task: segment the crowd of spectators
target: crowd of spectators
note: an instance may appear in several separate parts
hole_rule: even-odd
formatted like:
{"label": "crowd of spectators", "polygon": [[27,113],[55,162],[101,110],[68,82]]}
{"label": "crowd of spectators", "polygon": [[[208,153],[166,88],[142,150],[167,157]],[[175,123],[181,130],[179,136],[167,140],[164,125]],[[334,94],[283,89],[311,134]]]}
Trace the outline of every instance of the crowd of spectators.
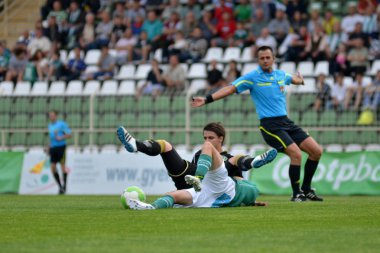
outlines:
{"label": "crowd of spectators", "polygon": [[[379,29],[380,25],[380,9],[376,0],[360,0],[356,2],[341,2],[348,5],[347,12],[338,15],[329,9],[316,8],[306,0],[189,0],[185,1],[175,0],[47,0],[41,11],[41,19],[35,25],[34,29],[22,33],[16,44],[8,47],[5,42],[0,43],[0,79],[17,81],[24,80],[34,81],[39,80],[110,79],[120,65],[132,62],[152,62],[153,68],[144,84],[139,88],[138,95],[154,92],[155,97],[164,89],[185,89],[186,74],[179,62],[195,63],[201,60],[209,47],[250,47],[253,60],[258,46],[270,45],[280,60],[298,62],[308,60],[315,62],[322,61],[329,61],[329,74],[335,78],[335,84],[328,91],[324,86],[319,84],[324,82],[323,77],[318,77],[318,90],[324,94],[320,94],[314,107],[318,111],[324,107],[326,96],[332,97],[330,104],[342,104],[343,108],[360,108],[364,96],[365,106],[373,105],[379,91],[373,88],[366,89],[361,80],[367,69],[369,60],[374,60],[380,57]],[[221,87],[240,75],[240,71],[236,62],[231,62],[223,73],[216,68],[217,63],[212,62],[208,70],[209,90]],[[86,66],[81,51],[86,52],[92,49],[101,49],[101,54],[96,72],[85,72]],[[343,88],[338,88],[342,82],[341,75],[352,76],[355,80],[349,87],[344,84],[345,96],[333,96],[334,91],[343,92]],[[154,52],[158,49],[162,49],[162,62],[170,64],[166,70],[160,70],[153,58]],[[75,52],[75,57],[63,63],[59,53],[61,49]],[[109,49],[115,50],[117,54],[110,54]],[[371,88],[378,80],[376,76],[374,84],[368,84]]]}

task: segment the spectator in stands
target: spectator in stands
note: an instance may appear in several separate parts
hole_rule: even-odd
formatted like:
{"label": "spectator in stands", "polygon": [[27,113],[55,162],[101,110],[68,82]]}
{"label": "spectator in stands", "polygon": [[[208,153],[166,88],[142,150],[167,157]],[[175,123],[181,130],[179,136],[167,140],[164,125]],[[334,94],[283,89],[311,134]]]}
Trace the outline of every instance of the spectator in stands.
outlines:
{"label": "spectator in stands", "polygon": [[190,36],[186,39],[188,47],[186,51],[182,52],[180,56],[180,60],[183,61],[197,62],[201,60],[204,56],[207,50],[207,40],[203,38],[202,34],[202,30],[198,27],[196,27],[192,32]]}
{"label": "spectator in stands", "polygon": [[356,3],[350,2],[352,3],[348,3],[348,15],[347,15],[343,17],[341,25],[344,32],[348,35],[352,33],[354,31],[356,23],[363,23],[364,19],[361,15],[356,13],[357,8]]}
{"label": "spectator in stands", "polygon": [[85,12],[81,10],[78,2],[76,1],[72,1],[69,8],[67,22],[67,30],[68,28],[67,37],[67,47],[69,48],[73,48],[75,44],[76,42],[77,44],[78,33],[82,27],[85,22]]}
{"label": "spectator in stands", "polygon": [[127,12],[125,8],[125,3],[121,1],[117,2],[116,2],[114,11],[112,13],[112,18],[115,19],[117,17],[125,17],[127,14]]}
{"label": "spectator in stands", "polygon": [[78,46],[73,49],[74,51],[74,58],[69,60],[67,64],[63,66],[62,71],[62,78],[67,81],[76,80],[78,80],[81,76],[87,67],[86,64],[81,56],[81,50],[79,46]]}
{"label": "spectator in stands", "polygon": [[100,5],[100,1],[98,0],[83,0],[82,3],[83,8],[86,10],[87,10],[92,13],[98,13],[99,10],[101,6]]}
{"label": "spectator in stands", "polygon": [[219,70],[217,64],[218,64],[216,60],[212,60],[210,63],[210,66],[208,71],[207,72],[207,79],[208,85],[206,89],[207,94],[208,93],[210,92],[214,92],[219,89],[225,86],[225,83],[223,78],[223,74],[221,70]]}
{"label": "spectator in stands", "polygon": [[8,71],[8,67],[10,58],[10,54],[8,54],[3,43],[0,43],[0,81],[2,81],[5,79],[7,71]]}
{"label": "spectator in stands", "polygon": [[241,71],[238,69],[237,62],[236,60],[231,60],[228,65],[227,69],[225,72],[225,77],[224,75],[225,83],[225,84],[229,85],[230,84],[235,80],[241,76]]}
{"label": "spectator in stands", "polygon": [[67,14],[63,8],[62,7],[61,1],[54,1],[53,6],[53,8],[49,13],[47,17],[47,19],[48,19],[53,16],[56,18],[56,22],[61,30],[63,24],[67,19]]}
{"label": "spectator in stands", "polygon": [[174,37],[174,42],[169,47],[169,55],[173,54],[177,54],[179,57],[180,61],[184,61],[187,60],[188,52],[188,46],[189,48],[188,42],[185,38],[183,33],[181,31],[177,31]]}
{"label": "spectator in stands", "polygon": [[362,102],[363,92],[366,87],[370,85],[370,81],[367,79],[362,78],[364,77],[363,73],[360,72],[356,73],[356,74],[354,82],[349,86],[347,88],[344,104],[344,107],[346,110],[351,108],[350,107],[351,103],[354,97],[355,101],[354,104],[352,108],[357,112],[360,108]]}
{"label": "spectator in stands", "polygon": [[163,80],[162,75],[163,71],[162,70],[159,66],[159,62],[155,59],[154,58],[151,62],[152,69],[149,72],[146,81],[142,86],[137,89],[136,97],[138,98],[142,95],[146,95],[149,94],[153,96],[154,98],[158,96],[163,92],[165,88],[163,84],[162,83]]}
{"label": "spectator in stands", "polygon": [[[296,12],[299,12],[301,15],[302,20],[306,20],[308,17],[307,5],[304,3],[307,1],[301,0],[291,0],[293,1],[288,0],[284,0],[282,1],[286,8],[286,13],[288,17],[293,17]],[[292,20],[292,24],[293,22],[295,20]]]}
{"label": "spectator in stands", "polygon": [[326,55],[328,59],[334,60],[336,55],[336,53],[340,44],[348,42],[347,41],[348,37],[346,33],[342,32],[341,26],[342,25],[338,22],[333,25],[333,29],[331,34],[327,35],[327,42],[328,46],[326,48]]}
{"label": "spectator in stands", "polygon": [[[176,13],[180,16],[182,9],[180,5],[178,0],[170,0],[168,4],[165,8],[161,16],[162,19],[164,20],[168,20],[172,14],[172,13]],[[183,17],[179,19],[184,19],[184,17]]]}
{"label": "spectator in stands", "polygon": [[301,26],[298,32],[294,33],[294,32],[289,34],[279,48],[279,53],[280,55],[284,55],[286,61],[293,61],[298,62],[304,60],[308,55],[307,51],[306,50],[307,40],[308,42],[310,36],[307,30],[306,26]]}
{"label": "spectator in stands", "polygon": [[100,16],[101,16],[101,22],[99,22],[95,29],[96,35],[96,39],[94,44],[87,46],[87,49],[96,49],[103,48],[103,45],[108,45],[108,44],[110,40],[113,29],[113,23],[111,19],[110,20],[110,15],[108,11],[103,11]]}
{"label": "spectator in stands", "polygon": [[306,47],[306,51],[311,58],[314,63],[315,63],[319,61],[326,60],[325,49],[326,51],[327,45],[327,38],[325,34],[324,33],[323,28],[321,24],[316,24],[314,30],[314,34],[313,32],[307,41]]}
{"label": "spectator in stands", "polygon": [[283,40],[284,40],[290,29],[290,24],[283,10],[280,9],[276,11],[276,18],[270,21],[268,25],[268,29],[271,35],[275,37],[277,44],[281,44]]}
{"label": "spectator in stands", "polygon": [[125,19],[126,18],[128,22],[132,22],[136,20],[137,16],[139,16],[143,19],[141,20],[145,19],[146,15],[146,10],[141,6],[140,1],[141,0],[133,0],[128,3],[128,9],[125,15]]}
{"label": "spectator in stands", "polygon": [[214,40],[212,41],[211,45],[215,47],[216,46],[220,46],[224,47],[232,43],[233,38],[236,28],[236,24],[234,20],[232,18],[230,13],[228,12],[224,12],[222,16],[222,20],[217,23],[216,28],[216,34],[218,37]]}
{"label": "spectator in stands", "polygon": [[127,29],[125,32],[123,37],[118,40],[115,46],[115,49],[117,50],[116,61],[117,65],[121,65],[127,62],[131,62],[133,59],[133,49],[134,47],[137,43],[137,39],[134,37],[131,29]]}
{"label": "spectator in stands", "polygon": [[378,14],[379,13],[375,7],[373,8],[368,8],[366,9],[363,21],[363,32],[372,38],[377,38],[379,34]]}
{"label": "spectator in stands", "polygon": [[359,22],[355,24],[355,26],[354,31],[349,35],[348,40],[346,43],[349,47],[349,49],[350,49],[356,45],[358,39],[362,39],[366,48],[369,48],[370,44],[369,37],[367,34],[363,32],[363,24]]}
{"label": "spectator in stands", "polygon": [[234,14],[235,18],[238,22],[242,22],[244,24],[248,24],[251,18],[252,14],[252,7],[249,3],[248,0],[239,0],[239,5],[237,5],[234,9]]}
{"label": "spectator in stands", "polygon": [[232,20],[233,14],[233,8],[229,5],[227,4],[225,0],[219,0],[219,5],[218,3],[214,9],[214,16],[218,23],[222,22],[226,19],[223,17],[225,13],[229,13]]}
{"label": "spectator in stands", "polygon": [[338,51],[339,52],[335,53],[329,63],[329,70],[330,74],[334,75],[336,73],[345,73],[343,74],[349,75],[349,68],[347,58],[347,53],[346,46],[343,42],[339,44]]}
{"label": "spectator in stands", "polygon": [[51,43],[52,41],[52,47],[55,48],[60,48],[60,45],[65,43],[62,41],[62,37],[63,37],[58,26],[56,22],[56,17],[54,16],[50,16],[48,19],[48,27],[43,29],[43,36],[44,36],[50,40]]}
{"label": "spectator in stands", "polygon": [[177,55],[171,55],[169,59],[169,66],[164,72],[162,76],[162,82],[164,86],[165,86],[167,90],[177,91],[180,90],[184,90],[186,82],[186,75],[185,71],[181,65],[179,63],[179,59]]}
{"label": "spectator in stands", "polygon": [[[27,63],[23,74],[23,80],[26,81],[32,82],[32,83],[38,80],[39,78],[37,72],[36,65],[40,63],[43,59],[43,58],[32,57]],[[36,56],[43,57],[43,54],[39,51],[37,51]],[[43,78],[39,79],[42,80],[42,79]],[[41,53],[38,53],[39,52]]]}
{"label": "spectator in stands", "polygon": [[62,62],[60,59],[60,54],[57,50],[53,52],[52,55],[48,61],[47,67],[46,71],[47,71],[46,75],[47,75],[46,79],[49,81],[59,80],[61,76],[62,72],[63,63]]}
{"label": "spectator in stands", "polygon": [[302,17],[301,13],[299,11],[295,11],[292,19],[289,20],[294,32],[298,33],[301,27],[303,26],[307,27],[307,23]]}
{"label": "spectator in stands", "polygon": [[145,20],[142,27],[142,31],[145,31],[147,34],[148,43],[151,45],[153,51],[157,48],[159,47],[159,43],[163,32],[163,25],[161,21],[157,18],[155,11],[149,11],[147,20]]}
{"label": "spectator in stands", "polygon": [[[109,44],[112,49],[118,40],[119,41],[124,35],[124,31],[125,32],[127,28],[125,24],[124,24],[121,16],[115,16],[113,22],[113,28],[111,36],[111,39]],[[133,36],[133,33],[132,34]]]}
{"label": "spectator in stands", "polygon": [[138,15],[132,20],[134,21],[132,21],[130,26],[133,32],[134,37],[135,36],[139,36],[142,30],[142,28],[144,21],[142,17],[143,16]]}
{"label": "spectator in stands", "polygon": [[234,34],[233,41],[232,45],[238,47],[243,48],[245,47],[245,43],[248,37],[248,33],[246,29],[244,28],[244,24],[241,22],[237,22],[236,29]]}
{"label": "spectator in stands", "polygon": [[357,6],[358,12],[362,14],[366,12],[369,9],[376,9],[377,5],[378,5],[378,1],[376,0],[359,0]]}
{"label": "spectator in stands", "polygon": [[257,48],[261,47],[262,46],[270,46],[275,53],[277,49],[277,42],[274,36],[270,35],[269,29],[267,28],[263,28],[265,29],[262,29],[260,37],[257,38],[256,43],[255,45],[251,47],[252,49],[252,58],[255,58]]}
{"label": "spectator in stands", "polygon": [[198,25],[198,21],[197,21],[195,16],[193,12],[191,11],[190,11],[186,14],[182,27],[182,32],[183,32],[185,37],[189,37],[191,33]]}
{"label": "spectator in stands", "polygon": [[331,9],[327,9],[325,13],[325,16],[322,23],[324,30],[328,36],[329,35],[333,32],[333,29],[336,23],[340,23],[339,19],[336,17],[334,15]]}
{"label": "spectator in stands", "polygon": [[28,44],[29,46],[30,40],[33,38],[31,38],[29,30],[24,30],[24,31],[17,40],[16,44],[19,46],[23,46],[25,50],[26,49],[27,49]]}
{"label": "spectator in stands", "polygon": [[212,13],[209,11],[205,10],[203,13],[201,21],[199,22],[199,26],[202,31],[204,37],[209,43],[211,40],[217,32],[216,27],[216,20],[212,18]]}
{"label": "spectator in stands", "polygon": [[318,112],[323,110],[329,106],[330,105],[331,93],[331,89],[329,85],[327,84],[326,80],[326,76],[323,74],[319,74],[316,81],[317,93],[316,99],[313,106],[313,109]]}
{"label": "spectator in stands", "polygon": [[259,9],[261,9],[263,13],[264,19],[267,22],[269,22],[270,18],[270,11],[268,3],[265,0],[265,2],[262,0],[253,0],[252,2],[251,0],[252,12],[252,21],[255,22],[257,17],[256,16],[257,12],[255,12]]}
{"label": "spectator in stands", "polygon": [[107,80],[112,78],[114,74],[116,59],[109,53],[109,49],[107,45],[103,45],[101,49],[101,54],[98,61],[97,65],[99,69],[97,72],[90,74],[88,79],[98,79]]}
{"label": "spectator in stands", "polygon": [[378,71],[377,71],[375,79],[370,85],[365,88],[364,94],[364,98],[363,107],[364,109],[368,108],[375,111],[376,110],[380,104],[380,70]]}
{"label": "spectator in stands", "polygon": [[261,35],[261,33],[262,29],[266,28],[268,25],[269,21],[265,19],[264,13],[263,9],[259,8],[255,10],[255,18],[251,23],[251,30],[256,39],[257,38]]}
{"label": "spectator in stands", "polygon": [[319,9],[312,9],[309,21],[307,27],[310,34],[313,34],[315,31],[316,26],[321,25],[323,25],[323,20],[321,16],[320,17]]}
{"label": "spectator in stands", "polygon": [[86,50],[92,47],[93,44],[94,46],[95,40],[95,35],[96,37],[95,30],[95,18],[94,14],[90,13],[88,13],[85,19],[86,21],[81,32],[79,33],[81,34],[80,37],[79,42],[82,48]]}
{"label": "spectator in stands", "polygon": [[207,10],[201,10],[200,4],[199,4],[197,0],[187,0],[187,4],[181,7],[181,11],[180,12],[181,19],[184,19],[187,13],[191,11],[194,15],[196,20],[199,21],[202,17],[202,11],[204,12]]}
{"label": "spectator in stands", "polygon": [[37,74],[38,78],[38,80],[43,81],[47,75],[47,73],[46,69],[48,65],[48,61],[41,50],[37,50],[34,56],[32,57],[31,62],[32,62],[34,66],[29,66],[30,69],[33,69],[28,71],[28,67],[25,71],[24,78],[25,80],[25,75],[29,77],[26,78],[30,81],[35,80],[36,78],[35,74]]}
{"label": "spectator in stands", "polygon": [[49,39],[47,37],[43,36],[43,32],[42,29],[38,28],[36,31],[35,38],[32,39],[28,46],[28,50],[30,55],[34,55],[37,50],[40,50],[46,55],[50,52],[51,48],[51,43]]}
{"label": "spectator in stands", "polygon": [[177,32],[183,29],[183,24],[178,13],[177,12],[173,12],[172,14],[171,12],[170,18],[165,22],[164,26],[163,33],[165,36],[165,41],[166,39],[169,43],[173,41],[176,33]]}
{"label": "spectator in stands", "polygon": [[339,111],[343,110],[344,106],[344,102],[347,88],[350,84],[346,83],[344,78],[344,74],[342,73],[338,73],[335,77],[334,84],[331,90],[332,104],[335,110]]}
{"label": "spectator in stands", "polygon": [[26,66],[28,62],[27,53],[25,49],[21,47],[16,47],[13,51],[13,53],[10,59],[7,73],[6,74],[6,81],[14,81],[18,82],[23,80],[23,76]]}
{"label": "spectator in stands", "polygon": [[364,48],[364,43],[362,39],[358,38],[355,43],[355,47],[350,50],[347,57],[350,67],[350,72],[356,74],[358,73],[363,74],[366,70],[367,63],[369,54],[368,50],[365,46]]}
{"label": "spectator in stands", "polygon": [[151,50],[151,46],[148,40],[148,36],[146,32],[144,31],[142,31],[139,36],[137,43],[133,49],[133,60],[139,60],[143,63],[147,61]]}

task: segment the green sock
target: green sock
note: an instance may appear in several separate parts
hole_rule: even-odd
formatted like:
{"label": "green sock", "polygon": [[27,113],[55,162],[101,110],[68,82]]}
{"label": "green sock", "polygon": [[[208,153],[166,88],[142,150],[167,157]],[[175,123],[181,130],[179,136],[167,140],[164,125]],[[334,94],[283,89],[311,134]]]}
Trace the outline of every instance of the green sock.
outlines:
{"label": "green sock", "polygon": [[174,198],[172,196],[168,195],[165,196],[160,198],[156,200],[152,203],[152,206],[156,209],[168,208],[172,208],[174,204]]}
{"label": "green sock", "polygon": [[211,167],[212,163],[212,157],[208,155],[204,154],[201,154],[199,158],[197,163],[197,167],[196,171],[195,176],[202,177],[202,179]]}

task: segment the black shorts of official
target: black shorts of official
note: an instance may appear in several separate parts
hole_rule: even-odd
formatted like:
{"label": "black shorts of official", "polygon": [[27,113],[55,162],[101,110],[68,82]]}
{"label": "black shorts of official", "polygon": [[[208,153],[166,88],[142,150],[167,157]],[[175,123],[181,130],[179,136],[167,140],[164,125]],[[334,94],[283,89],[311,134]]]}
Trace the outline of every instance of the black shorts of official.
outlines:
{"label": "black shorts of official", "polygon": [[263,137],[267,144],[275,148],[279,151],[284,151],[287,147],[293,143],[300,145],[305,139],[309,137],[309,136],[303,129],[298,126],[286,116],[276,117],[264,118],[260,120],[260,127],[259,127]]}
{"label": "black shorts of official", "polygon": [[196,164],[194,164],[181,158],[174,148],[171,151],[161,154],[163,160],[169,176],[171,177],[174,183],[176,188],[179,190],[184,189],[188,189],[192,187],[186,183],[184,179],[186,175],[195,175],[196,169]]}
{"label": "black shorts of official", "polygon": [[66,147],[65,145],[63,146],[55,147],[51,147],[49,151],[50,158],[50,162],[56,164],[56,163],[65,162],[66,151]]}

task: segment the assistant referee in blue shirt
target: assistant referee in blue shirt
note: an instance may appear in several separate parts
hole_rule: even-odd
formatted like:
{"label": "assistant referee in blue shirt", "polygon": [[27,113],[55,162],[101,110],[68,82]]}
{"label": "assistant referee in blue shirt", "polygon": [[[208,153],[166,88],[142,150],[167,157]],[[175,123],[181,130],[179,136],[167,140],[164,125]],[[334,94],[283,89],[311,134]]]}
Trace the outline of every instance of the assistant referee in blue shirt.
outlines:
{"label": "assistant referee in blue shirt", "polygon": [[[59,187],[59,194],[64,194],[66,191],[67,173],[67,169],[65,165],[66,151],[66,139],[71,138],[71,130],[66,122],[57,119],[57,111],[49,111],[49,116],[50,122],[48,126],[49,136],[49,153],[50,157],[51,169],[53,175]],[[63,176],[63,182],[61,182],[60,177],[57,171],[57,163],[60,163]]]}
{"label": "assistant referee in blue shirt", "polygon": [[[237,79],[230,85],[223,88],[216,92],[205,97],[194,97],[191,102],[192,107],[199,107],[212,102],[223,98],[235,93],[240,93],[248,89],[252,99],[256,107],[256,111],[260,121],[260,130],[267,144],[286,154],[290,157],[289,175],[293,192],[292,201],[299,202],[308,200],[317,201],[322,201],[323,199],[317,196],[315,192],[311,187],[312,179],[316,170],[323,151],[319,144],[302,129],[287,117],[285,86],[292,83],[296,85],[304,85],[303,77],[299,73],[296,75],[291,75],[281,70],[273,70],[274,56],[272,48],[267,46],[263,46],[258,49],[257,53],[259,65],[257,69]],[[305,165],[304,180],[300,188],[301,150],[305,152],[309,155]]]}

